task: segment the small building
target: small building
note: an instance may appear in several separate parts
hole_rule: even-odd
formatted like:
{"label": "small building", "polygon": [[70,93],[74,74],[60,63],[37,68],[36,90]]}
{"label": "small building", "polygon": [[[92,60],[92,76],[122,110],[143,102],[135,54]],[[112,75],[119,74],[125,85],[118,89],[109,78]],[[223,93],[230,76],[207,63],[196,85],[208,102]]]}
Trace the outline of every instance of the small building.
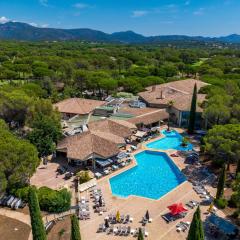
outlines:
{"label": "small building", "polygon": [[111,133],[111,134],[119,136],[125,139],[129,137],[133,134],[133,132],[137,130],[137,128],[135,124],[124,120],[119,120],[107,119],[103,119],[105,120],[100,120],[92,122],[91,121],[88,125],[89,130],[92,131],[101,131],[105,133]]}
{"label": "small building", "polygon": [[[185,127],[188,125],[188,121],[190,112],[191,103],[194,86],[196,83],[198,92],[202,87],[209,85],[208,84],[198,80],[192,79],[185,79],[187,80],[182,80],[171,82],[150,87],[147,88],[145,92],[141,92],[138,94],[140,99],[146,103],[148,107],[156,108],[165,109],[169,112],[171,121],[180,127]],[[199,105],[205,100],[206,94],[197,94],[197,110],[196,127],[200,127],[202,123],[202,114],[203,110]]]}
{"label": "small building", "polygon": [[161,122],[163,122],[167,120],[169,116],[168,112],[164,109],[160,109],[155,111],[131,118],[127,121],[129,122],[136,125],[138,129],[147,128],[151,129],[152,127],[156,127],[160,126]]}
{"label": "small building", "polygon": [[87,116],[89,113],[93,112],[94,109],[101,106],[105,105],[106,103],[105,101],[101,101],[89,99],[77,98],[69,98],[54,104],[54,107],[62,114],[62,118],[64,119],[68,119],[73,117],[77,115],[83,116]]}
{"label": "small building", "polygon": [[57,148],[57,153],[65,156],[69,164],[84,166],[91,165],[95,167],[96,160],[105,160],[111,158],[115,156],[120,152],[120,148],[126,145],[126,139],[130,137],[133,133],[137,129],[135,125],[126,121],[121,120],[117,120],[103,119],[105,120],[100,120],[89,123],[87,132],[85,132],[64,138],[63,140],[58,143]]}
{"label": "small building", "polygon": [[67,137],[58,143],[57,150],[57,154],[61,153],[65,155],[69,164],[81,166],[93,166],[95,169],[95,163],[96,159],[107,159],[116,156],[119,152],[118,146],[110,137],[100,133],[100,132],[96,133],[88,131],[88,132]]}

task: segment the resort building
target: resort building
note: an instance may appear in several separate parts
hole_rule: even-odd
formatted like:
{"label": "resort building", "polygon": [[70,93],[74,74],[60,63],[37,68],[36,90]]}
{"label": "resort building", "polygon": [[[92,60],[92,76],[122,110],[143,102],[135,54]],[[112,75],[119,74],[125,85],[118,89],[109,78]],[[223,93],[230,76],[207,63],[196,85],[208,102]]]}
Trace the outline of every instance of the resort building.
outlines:
{"label": "resort building", "polygon": [[[180,127],[185,127],[188,125],[188,121],[190,112],[191,103],[194,86],[196,83],[198,92],[202,87],[209,85],[208,84],[198,80],[192,79],[185,79],[187,80],[176,81],[154,86],[146,88],[146,92],[141,92],[138,94],[140,99],[146,103],[148,107],[158,108],[165,109],[169,112],[171,121],[176,124]],[[199,105],[205,100],[206,94],[197,94],[197,110],[196,127],[200,127],[202,123],[202,113],[203,109]]]}
{"label": "resort building", "polygon": [[100,120],[88,123],[88,127],[91,132],[94,131],[101,131],[105,133],[106,134],[110,134],[114,135],[119,136],[126,139],[127,138],[131,137],[131,136],[136,129],[137,129],[135,124],[122,120],[104,119],[105,120]]}
{"label": "resort building", "polygon": [[125,121],[117,120],[111,120],[106,119],[92,122],[88,126],[89,131],[64,138],[63,140],[58,143],[57,148],[57,153],[63,155],[67,158],[68,163],[75,165],[85,166],[90,165],[95,168],[95,162],[99,160],[106,160],[115,156],[120,152],[120,148],[126,145],[126,141],[136,130],[136,126],[133,124]]}
{"label": "resort building", "polygon": [[156,127],[160,126],[161,122],[163,122],[167,120],[169,116],[168,112],[164,109],[159,109],[161,110],[158,110],[141,115],[134,117],[135,118],[131,118],[127,121],[129,122],[136,125],[139,128],[137,129],[148,128]]}
{"label": "resort building", "polygon": [[68,119],[73,117],[77,115],[83,116],[87,116],[89,113],[93,112],[94,109],[101,106],[105,105],[106,103],[105,101],[101,101],[88,99],[78,98],[68,98],[70,99],[66,99],[55,104],[54,105],[62,115],[63,120],[64,119]]}

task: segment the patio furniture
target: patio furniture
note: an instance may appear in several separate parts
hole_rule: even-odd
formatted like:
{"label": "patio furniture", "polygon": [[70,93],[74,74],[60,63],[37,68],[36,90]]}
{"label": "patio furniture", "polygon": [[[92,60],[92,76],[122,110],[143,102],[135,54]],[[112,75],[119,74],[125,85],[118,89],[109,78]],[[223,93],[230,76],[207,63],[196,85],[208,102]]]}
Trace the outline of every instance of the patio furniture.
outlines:
{"label": "patio furniture", "polygon": [[113,233],[116,235],[117,235],[119,230],[118,231],[118,227],[114,227],[113,229]]}
{"label": "patio furniture", "polygon": [[116,165],[112,165],[112,170],[114,171],[119,169],[120,168]]}
{"label": "patio furniture", "polygon": [[187,210],[183,205],[182,203],[175,203],[177,204],[173,204],[169,206],[168,207],[168,208],[171,212],[172,215],[177,215],[187,211]]}
{"label": "patio furniture", "polygon": [[98,172],[96,172],[95,175],[96,178],[98,179],[102,177],[102,174]]}
{"label": "patio furniture", "polygon": [[109,234],[113,233],[113,226],[111,226],[107,229],[106,233],[107,231],[107,234]]}

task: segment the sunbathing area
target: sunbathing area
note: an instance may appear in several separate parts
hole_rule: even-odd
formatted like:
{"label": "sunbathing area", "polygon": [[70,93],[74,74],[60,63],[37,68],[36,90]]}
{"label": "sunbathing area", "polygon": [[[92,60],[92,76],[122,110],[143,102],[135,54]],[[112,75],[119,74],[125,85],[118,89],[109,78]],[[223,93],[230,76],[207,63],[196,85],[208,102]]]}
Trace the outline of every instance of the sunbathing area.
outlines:
{"label": "sunbathing area", "polygon": [[[110,176],[106,176],[98,181],[95,187],[80,194],[80,199],[87,199],[89,207],[80,213],[87,212],[87,217],[80,217],[81,231],[84,238],[101,239],[116,239],[122,236],[127,239],[131,239],[137,235],[137,231],[141,228],[146,238],[151,239],[185,239],[193,213],[197,205],[200,203],[203,215],[203,220],[207,215],[211,199],[211,194],[214,194],[214,191],[209,184],[208,177],[193,188],[192,184],[186,181],[158,200],[154,200],[147,198],[132,196],[125,198],[121,198],[113,196],[110,187],[109,182]],[[184,159],[182,156],[172,157],[174,162],[181,170],[185,168]],[[114,176],[125,170],[121,170],[113,174]]]}

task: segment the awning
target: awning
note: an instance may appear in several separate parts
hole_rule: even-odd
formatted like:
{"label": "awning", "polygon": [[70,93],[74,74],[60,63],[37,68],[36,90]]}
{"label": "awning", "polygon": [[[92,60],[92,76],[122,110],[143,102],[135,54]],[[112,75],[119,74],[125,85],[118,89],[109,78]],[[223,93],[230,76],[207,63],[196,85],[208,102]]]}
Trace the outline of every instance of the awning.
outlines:
{"label": "awning", "polygon": [[176,215],[182,213],[182,212],[186,212],[188,210],[182,205],[184,204],[180,203],[176,204],[178,203],[174,204],[170,206],[168,206],[168,208],[171,212],[172,215]]}
{"label": "awning", "polygon": [[125,152],[120,152],[117,156],[118,159],[122,159],[128,157],[128,154]]}
{"label": "awning", "polygon": [[99,166],[103,168],[107,167],[113,163],[114,162],[110,159],[105,159],[107,160],[96,160],[96,162]]}
{"label": "awning", "polygon": [[237,227],[231,223],[231,222],[224,219],[214,214],[212,214],[207,220],[212,224],[216,226],[219,230],[225,234],[231,235],[236,233],[237,229]]}
{"label": "awning", "polygon": [[146,132],[142,131],[137,131],[135,134],[135,136],[141,138],[145,136],[146,134]]}

